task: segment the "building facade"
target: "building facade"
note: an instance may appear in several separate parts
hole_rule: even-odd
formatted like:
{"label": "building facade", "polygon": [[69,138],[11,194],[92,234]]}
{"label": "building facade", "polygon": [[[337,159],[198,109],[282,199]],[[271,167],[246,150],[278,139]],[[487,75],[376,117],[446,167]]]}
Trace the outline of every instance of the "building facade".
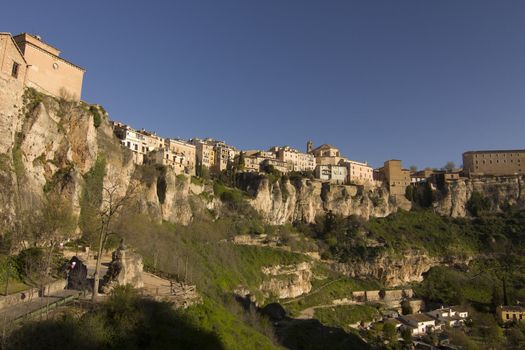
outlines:
{"label": "building facade", "polygon": [[295,171],[299,172],[306,171],[314,171],[316,164],[315,157],[311,154],[303,153],[296,149],[287,146],[281,147],[274,147],[269,150],[274,152],[277,159],[288,164],[288,171]]}
{"label": "building facade", "polygon": [[12,83],[22,89],[25,83],[27,66],[27,62],[22,52],[14,40],[10,33],[0,32],[0,74],[3,79]]}
{"label": "building facade", "polygon": [[348,176],[348,172],[347,167],[339,165],[317,165],[314,174],[316,178],[322,181],[326,181],[331,183],[340,184],[346,184]]}
{"label": "building facade", "polygon": [[381,175],[377,177],[384,179],[384,181],[387,185],[390,193],[393,196],[404,196],[406,189],[411,183],[410,170],[402,168],[401,160],[389,160],[384,162],[384,166],[378,170]]}
{"label": "building facade", "polygon": [[65,97],[80,100],[81,96],[83,76],[85,72],[84,69],[60,57],[60,51],[56,48],[46,43],[38,36],[22,33],[13,38],[20,49],[28,65],[26,81],[26,85],[34,88],[44,93],[57,97]]}
{"label": "building facade", "polygon": [[183,140],[173,139],[166,139],[165,142],[166,153],[170,155],[175,159],[179,159],[184,167],[184,173],[191,175],[195,175],[196,171],[196,146],[190,143]]}
{"label": "building facade", "polygon": [[[310,151],[309,154],[311,154],[315,157],[316,165],[339,165],[342,160],[344,160],[340,153],[339,149],[331,145],[327,144],[324,144]],[[313,147],[310,142],[306,148],[311,148]]]}
{"label": "building facade", "polygon": [[499,319],[503,322],[523,322],[525,319],[525,307],[518,305],[513,306],[501,306],[497,307],[496,312]]}
{"label": "building facade", "polygon": [[201,166],[210,169],[214,165],[215,157],[215,153],[214,149],[213,144],[209,143],[209,139],[205,140],[196,138],[190,140],[191,144],[195,145],[196,149],[196,160],[200,167]]}
{"label": "building facade", "polygon": [[348,175],[347,182],[351,184],[365,185],[374,183],[373,172],[373,168],[366,163],[359,162],[345,159],[340,162],[340,164],[346,167]]}
{"label": "building facade", "polygon": [[486,151],[470,151],[463,153],[463,171],[468,176],[475,176],[492,175],[496,176],[517,175],[525,175],[525,150],[488,150]]}

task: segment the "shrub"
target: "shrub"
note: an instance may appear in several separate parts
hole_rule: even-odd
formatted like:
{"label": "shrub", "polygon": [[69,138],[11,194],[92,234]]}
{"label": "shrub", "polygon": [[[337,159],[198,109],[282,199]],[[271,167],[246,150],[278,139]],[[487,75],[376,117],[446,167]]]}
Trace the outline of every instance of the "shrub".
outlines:
{"label": "shrub", "polygon": [[491,205],[490,206],[490,201],[479,192],[475,191],[471,194],[471,196],[466,205],[466,207],[470,214],[477,217],[481,215],[490,209]]}

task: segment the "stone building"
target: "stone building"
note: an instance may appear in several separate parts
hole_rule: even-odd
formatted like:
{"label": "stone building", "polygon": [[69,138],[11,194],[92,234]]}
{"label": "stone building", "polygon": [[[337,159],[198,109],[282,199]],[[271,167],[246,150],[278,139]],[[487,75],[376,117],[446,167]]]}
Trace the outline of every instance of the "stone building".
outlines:
{"label": "stone building", "polygon": [[[248,172],[259,172],[264,171],[263,166],[263,162],[267,159],[276,159],[275,155],[274,153],[260,150],[248,150],[243,152],[244,159],[244,169],[241,171]],[[235,164],[239,162],[240,154],[236,156]]]}
{"label": "stone building", "polygon": [[211,139],[203,139],[195,138],[190,140],[191,144],[195,145],[196,149],[196,160],[199,165],[206,168],[210,169],[214,165],[215,157],[215,153],[213,144],[211,143]]}
{"label": "stone building", "polygon": [[326,165],[317,165],[314,172],[314,176],[322,181],[326,181],[337,184],[346,184],[348,175],[347,171],[348,171],[346,167],[341,165],[330,165],[324,164]]}
{"label": "stone building", "polygon": [[299,150],[286,146],[281,147],[275,146],[268,151],[274,153],[277,159],[288,164],[288,171],[295,171],[299,172],[306,171],[315,171],[316,162],[315,157],[311,154],[300,152]]}
{"label": "stone building", "polygon": [[384,166],[379,169],[380,177],[387,184],[389,191],[392,196],[405,196],[406,187],[411,184],[410,170],[402,168],[401,160],[389,160],[384,162]]}
{"label": "stone building", "polygon": [[173,168],[176,175],[188,173],[185,164],[187,164],[186,157],[181,154],[171,152],[168,148],[163,147],[159,149],[154,150],[149,153],[146,158],[147,163],[154,164],[158,164]]}
{"label": "stone building", "polygon": [[[339,149],[331,145],[327,144],[324,144],[308,152],[313,155],[315,159],[317,165],[339,165],[340,161],[344,159],[341,155]],[[310,143],[308,143],[306,148],[311,148],[314,146]]]}
{"label": "stone building", "polygon": [[14,139],[17,126],[17,118],[19,106],[22,104],[22,96],[24,88],[26,73],[27,63],[20,50],[9,33],[0,33],[0,133],[2,136],[0,139],[0,153],[8,153],[14,143]]}
{"label": "stone building", "polygon": [[25,83],[27,66],[27,62],[22,52],[14,40],[10,33],[0,32],[0,77],[5,80],[10,82],[15,86],[22,89]]}
{"label": "stone building", "polygon": [[348,159],[342,156],[339,149],[329,144],[324,144],[314,149],[310,140],[307,144],[307,149],[310,149],[309,153],[314,156],[317,165],[321,165],[342,166],[346,167],[347,178],[344,182],[362,185],[370,184],[374,184],[373,169],[365,162],[360,162]]}
{"label": "stone building", "polygon": [[196,146],[190,143],[183,140],[171,139],[166,139],[165,144],[166,154],[170,155],[176,159],[181,160],[185,170],[185,173],[191,175],[195,175],[195,171],[196,169],[195,165],[196,161]]}
{"label": "stone building", "polygon": [[475,176],[492,175],[496,176],[517,175],[525,175],[525,150],[487,150],[485,151],[470,151],[463,153],[463,171],[468,176]]}
{"label": "stone building", "polygon": [[34,88],[44,93],[57,97],[66,97],[80,100],[81,96],[83,76],[85,72],[84,69],[60,57],[60,51],[56,48],[42,41],[40,37],[25,33],[14,36],[14,39],[23,55],[27,63],[28,67],[26,81],[26,85]]}
{"label": "stone building", "polygon": [[284,174],[288,173],[289,171],[290,164],[287,162],[274,158],[267,158],[262,161],[261,165],[261,169],[267,169],[268,166],[271,166],[276,170]]}

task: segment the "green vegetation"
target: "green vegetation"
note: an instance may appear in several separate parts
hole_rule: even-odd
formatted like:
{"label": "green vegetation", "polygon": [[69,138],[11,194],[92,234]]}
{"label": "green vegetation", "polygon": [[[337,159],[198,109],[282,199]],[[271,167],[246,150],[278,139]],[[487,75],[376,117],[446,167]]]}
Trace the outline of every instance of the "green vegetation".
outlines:
{"label": "green vegetation", "polygon": [[234,235],[239,231],[241,226],[249,228],[252,223],[251,219],[220,219],[214,222],[203,219],[188,226],[176,225],[166,223],[160,224],[150,222],[146,217],[136,216],[125,221],[117,231],[132,245],[139,248],[140,252],[144,256],[146,267],[158,269],[183,279],[186,277],[209,295],[218,297],[225,292],[230,292],[240,284],[256,290],[262,281],[264,276],[260,267],[281,264],[292,264],[310,260],[307,256],[282,250],[263,247],[233,245],[223,240]]}
{"label": "green vegetation", "polygon": [[490,201],[480,193],[476,191],[474,191],[471,196],[466,205],[467,210],[469,211],[472,216],[478,217],[487,212],[490,208]]}
{"label": "green vegetation", "polygon": [[96,235],[99,227],[98,216],[98,209],[102,201],[103,180],[104,180],[106,169],[106,162],[104,157],[99,156],[93,166],[84,176],[85,183],[81,194],[80,203],[80,207],[79,226],[82,232],[83,239],[92,246],[95,246],[96,242]]}
{"label": "green vegetation", "polygon": [[223,347],[227,349],[274,349],[278,348],[272,342],[274,336],[272,326],[266,319],[254,314],[252,314],[246,317],[244,312],[238,304],[228,303],[228,308],[206,297],[203,304],[193,306],[183,312],[186,317],[205,331],[216,334]]}
{"label": "green vegetation", "polygon": [[[184,313],[173,310],[169,304],[140,298],[133,289],[126,287],[121,287],[116,289],[107,301],[93,310],[79,316],[73,312],[56,319],[29,323],[14,331],[4,342],[6,349],[168,349],[174,346],[186,349],[222,349],[226,346],[216,335],[204,329],[187,317]],[[230,328],[232,332],[239,334],[238,330]],[[246,338],[254,334],[241,334]],[[222,330],[223,323],[218,328]]]}
{"label": "green vegetation", "polygon": [[456,219],[440,216],[430,211],[416,211],[412,212],[401,211],[385,218],[375,218],[365,225],[366,228],[376,240],[385,242],[385,248],[390,249],[396,252],[402,252],[409,249],[415,249],[425,251],[432,255],[456,255],[463,256],[479,249],[478,233],[475,226],[470,221],[463,219]]}
{"label": "green vegetation", "polygon": [[371,290],[377,290],[382,287],[375,281],[369,280],[362,280],[347,278],[341,278],[339,279],[333,279],[317,280],[313,281],[312,291],[306,296],[285,302],[286,309],[294,314],[298,314],[299,311],[314,306],[331,304],[333,300],[345,298],[352,299],[352,291]]}
{"label": "green vegetation", "polygon": [[89,112],[92,114],[93,118],[93,123],[95,128],[97,128],[101,125],[102,119],[102,117],[99,110],[96,106],[90,106],[89,108]]}
{"label": "green vegetation", "polygon": [[319,308],[315,309],[314,317],[324,324],[330,326],[341,327],[347,330],[351,328],[348,326],[362,321],[365,322],[371,321],[379,317],[379,313],[376,308],[366,305],[342,305],[340,306],[336,306],[324,308]]}

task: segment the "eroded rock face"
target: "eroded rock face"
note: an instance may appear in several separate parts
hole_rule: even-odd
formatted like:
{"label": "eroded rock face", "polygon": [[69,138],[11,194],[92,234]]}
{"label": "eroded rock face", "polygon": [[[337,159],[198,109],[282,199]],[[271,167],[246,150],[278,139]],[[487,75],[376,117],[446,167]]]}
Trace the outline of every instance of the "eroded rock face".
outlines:
{"label": "eroded rock face", "polygon": [[330,212],[346,216],[355,215],[367,219],[371,217],[384,217],[394,212],[399,208],[410,209],[410,203],[401,199],[397,200],[389,196],[388,192],[383,188],[348,185],[332,185],[306,179],[288,181],[278,181],[272,184],[266,177],[250,175],[244,178],[244,188],[255,197],[249,202],[263,217],[268,223],[277,225],[297,221],[313,223],[316,217]]}
{"label": "eroded rock face", "polygon": [[142,288],[144,284],[142,279],[143,265],[142,257],[138,254],[128,249],[127,250],[122,244],[112,255],[112,260],[106,274],[103,279],[102,287],[101,288],[103,293],[108,293],[117,286],[130,285],[134,288]]}
{"label": "eroded rock face", "polygon": [[288,265],[282,266],[280,265],[262,268],[263,273],[269,277],[262,283],[259,289],[264,293],[266,297],[270,296],[274,296],[279,299],[294,298],[303,294],[310,292],[312,287],[311,283],[311,279],[313,275],[310,264],[305,262],[295,265]]}
{"label": "eroded rock face", "polygon": [[493,211],[501,211],[504,206],[508,204],[516,206],[521,209],[525,208],[525,196],[522,189],[524,183],[525,177],[521,176],[502,176],[498,177],[489,177],[466,179],[461,179],[457,181],[446,184],[444,194],[434,205],[436,212],[442,215],[456,217],[464,217],[470,215],[466,207],[469,200],[473,192],[478,192],[490,200]]}
{"label": "eroded rock face", "polygon": [[402,255],[394,256],[386,254],[370,261],[357,261],[353,263],[335,263],[331,265],[333,269],[350,277],[363,278],[371,278],[380,280],[387,287],[401,286],[413,282],[421,282],[423,279],[423,274],[428,271],[431,267],[444,264],[457,264],[460,260],[464,263],[468,263],[468,259],[449,259],[445,260],[440,258],[431,257],[426,254],[416,251],[405,251]]}

